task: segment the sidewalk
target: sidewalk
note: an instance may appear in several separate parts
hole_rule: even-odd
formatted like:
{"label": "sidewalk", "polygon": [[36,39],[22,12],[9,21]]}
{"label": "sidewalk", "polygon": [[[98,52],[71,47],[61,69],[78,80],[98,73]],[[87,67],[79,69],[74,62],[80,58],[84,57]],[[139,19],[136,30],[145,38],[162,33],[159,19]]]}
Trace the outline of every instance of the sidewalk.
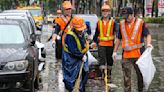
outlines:
{"label": "sidewalk", "polygon": [[148,28],[164,28],[164,24],[159,24],[151,23],[147,23]]}

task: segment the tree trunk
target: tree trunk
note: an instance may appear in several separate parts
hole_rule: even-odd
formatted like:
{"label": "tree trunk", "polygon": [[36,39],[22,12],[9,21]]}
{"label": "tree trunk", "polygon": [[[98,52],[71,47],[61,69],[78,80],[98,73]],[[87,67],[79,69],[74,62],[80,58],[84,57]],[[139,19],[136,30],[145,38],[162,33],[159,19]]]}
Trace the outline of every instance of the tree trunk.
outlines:
{"label": "tree trunk", "polygon": [[154,4],[155,4],[154,0],[153,0],[152,5],[152,11],[151,15],[153,18],[154,14],[153,15],[154,12]]}
{"label": "tree trunk", "polygon": [[118,7],[118,11],[117,16],[119,16],[121,11],[122,0],[120,0],[119,6]]}
{"label": "tree trunk", "polygon": [[155,17],[158,17],[158,0],[155,0],[156,7],[155,8]]}

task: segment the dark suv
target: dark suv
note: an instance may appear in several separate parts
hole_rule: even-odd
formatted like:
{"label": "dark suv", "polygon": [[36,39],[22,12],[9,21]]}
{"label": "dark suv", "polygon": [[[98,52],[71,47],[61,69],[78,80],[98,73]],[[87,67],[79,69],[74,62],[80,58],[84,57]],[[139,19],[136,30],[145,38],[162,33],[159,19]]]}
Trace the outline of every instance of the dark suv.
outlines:
{"label": "dark suv", "polygon": [[16,92],[13,89],[19,90],[20,92],[25,91],[31,92],[35,92],[35,89],[37,89],[39,84],[39,80],[38,63],[39,65],[38,58],[38,52],[36,47],[34,46],[36,38],[35,34],[32,34],[30,35],[25,26],[23,22],[14,20],[0,19],[0,92],[7,92],[5,91]]}

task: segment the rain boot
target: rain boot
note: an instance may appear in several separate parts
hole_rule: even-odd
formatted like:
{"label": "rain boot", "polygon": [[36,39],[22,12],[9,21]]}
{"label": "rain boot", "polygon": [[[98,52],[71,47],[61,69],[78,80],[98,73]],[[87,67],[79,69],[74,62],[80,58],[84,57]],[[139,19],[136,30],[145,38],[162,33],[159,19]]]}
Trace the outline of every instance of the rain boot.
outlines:
{"label": "rain boot", "polygon": [[111,66],[108,66],[107,69],[107,74],[108,78],[107,76],[108,80],[108,83],[112,83],[111,74],[112,69]]}

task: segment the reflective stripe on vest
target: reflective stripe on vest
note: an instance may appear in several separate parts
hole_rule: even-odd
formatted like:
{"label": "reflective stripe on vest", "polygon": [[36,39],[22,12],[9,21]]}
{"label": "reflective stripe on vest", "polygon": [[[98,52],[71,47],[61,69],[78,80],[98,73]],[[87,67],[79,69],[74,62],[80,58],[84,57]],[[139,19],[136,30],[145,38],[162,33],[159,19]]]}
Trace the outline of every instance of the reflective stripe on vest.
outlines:
{"label": "reflective stripe on vest", "polygon": [[111,28],[112,23],[113,19],[111,19],[108,24],[108,27],[106,37],[104,36],[102,24],[102,20],[100,20],[100,35],[99,39],[105,41],[113,40],[114,38],[113,34],[112,36],[110,36]]}
{"label": "reflective stripe on vest", "polygon": [[140,48],[145,45],[144,44],[144,43],[137,44],[133,46],[129,46],[129,42],[127,41],[131,40],[134,44],[134,39],[138,31],[139,26],[142,21],[141,19],[137,19],[136,25],[135,25],[131,39],[128,38],[125,27],[125,20],[121,21],[122,27],[122,32],[125,38],[125,46],[124,50],[127,51],[135,49]]}
{"label": "reflective stripe on vest", "polygon": [[[67,34],[72,35],[75,39],[77,46],[80,52],[84,54],[85,53],[88,51],[89,47],[89,45],[87,41],[86,44],[86,48],[82,49],[81,44],[79,39],[73,31],[69,30],[67,33]],[[66,52],[70,53],[65,43],[64,43],[63,47],[65,52]]]}
{"label": "reflective stripe on vest", "polygon": [[[67,18],[62,15],[61,17],[65,22],[67,25],[68,21],[69,20],[65,19]],[[71,25],[66,26],[68,27],[68,29],[72,28],[69,26]]]}

